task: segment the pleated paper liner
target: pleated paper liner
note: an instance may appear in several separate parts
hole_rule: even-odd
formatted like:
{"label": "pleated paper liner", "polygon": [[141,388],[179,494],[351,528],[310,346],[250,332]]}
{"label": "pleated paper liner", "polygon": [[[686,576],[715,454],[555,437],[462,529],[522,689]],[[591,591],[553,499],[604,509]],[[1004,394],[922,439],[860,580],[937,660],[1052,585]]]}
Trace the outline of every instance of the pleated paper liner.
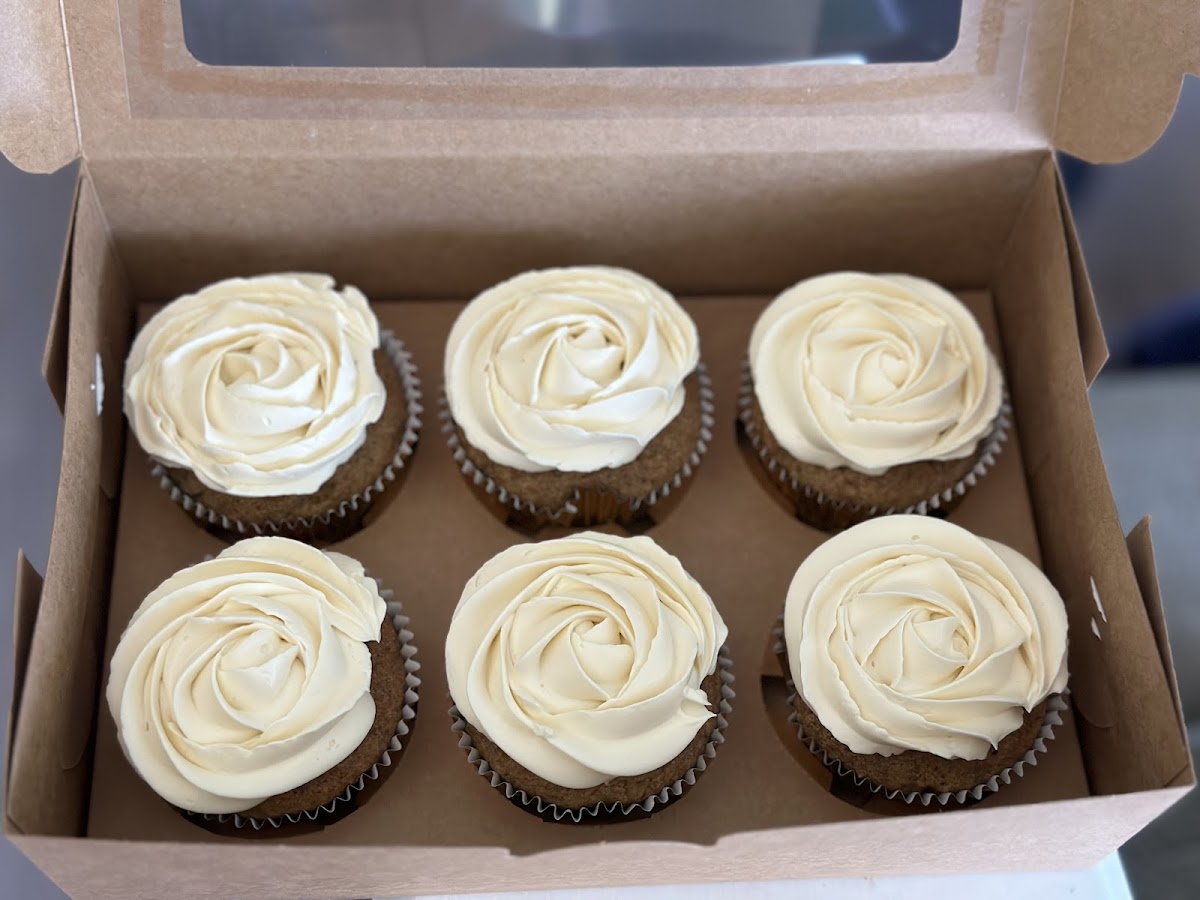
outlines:
{"label": "pleated paper liner", "polygon": [[783,500],[798,519],[822,531],[838,531],[875,517],[896,514],[918,514],[944,517],[958,505],[969,490],[992,469],[1010,434],[1012,410],[1006,391],[998,414],[977,452],[976,462],[968,473],[953,484],[916,503],[905,506],[883,507],[830,496],[791,477],[785,466],[772,456],[761,435],[753,414],[754,390],[749,363],[743,361],[738,403],[738,424],[749,445],[745,452],[753,457],[763,479]]}
{"label": "pleated paper liner", "polygon": [[[1046,698],[1044,719],[1030,748],[1016,762],[997,771],[981,782],[969,788],[950,792],[922,791],[906,791],[889,788],[858,774],[830,754],[808,735],[794,705],[797,697],[796,687],[791,677],[783,643],[782,620],[772,630],[772,651],[778,660],[786,689],[786,721],[790,730],[817,761],[835,776],[830,792],[854,806],[864,806],[874,795],[898,801],[915,808],[924,807],[946,808],[974,805],[1024,775],[1027,769],[1037,765],[1037,757],[1046,752],[1048,743],[1053,740],[1055,727],[1062,724],[1062,715],[1068,708],[1064,695],[1053,694]],[[770,715],[782,718],[783,712],[775,709]]]}
{"label": "pleated paper liner", "polygon": [[422,423],[422,396],[417,369],[402,341],[386,330],[381,333],[381,347],[399,374],[404,390],[406,419],[400,444],[390,462],[370,485],[317,516],[278,521],[243,521],[218,512],[188,494],[177,484],[166,467],[152,460],[152,473],[169,496],[211,533],[231,542],[252,536],[284,536],[320,546],[343,540],[368,525],[368,513],[380,510],[380,496],[390,497],[397,493],[407,471],[405,462],[414,453]]}
{"label": "pleated paper liner", "polygon": [[547,821],[574,824],[606,824],[645,818],[677,800],[686,793],[708,767],[723,742],[734,697],[732,663],[726,648],[722,648],[716,671],[720,678],[720,698],[712,732],[694,764],[684,775],[634,803],[602,802],[582,808],[564,808],[514,787],[499,775],[477,749],[456,706],[451,706],[452,731],[458,738],[458,746],[466,752],[468,761],[488,783],[516,806]]}
{"label": "pleated paper liner", "polygon": [[341,794],[319,807],[279,817],[255,818],[236,813],[212,814],[183,811],[183,815],[195,824],[217,834],[246,838],[260,837],[273,840],[289,836],[320,831],[354,812],[370,799],[393,771],[411,739],[417,713],[420,665],[416,659],[417,649],[407,616],[403,614],[401,603],[395,600],[391,591],[381,588],[381,595],[387,603],[387,616],[398,636],[405,674],[405,688],[404,701],[394,735],[378,761],[347,786]]}
{"label": "pleated paper liner", "polygon": [[540,507],[508,490],[469,459],[458,434],[443,390],[440,400],[439,418],[451,453],[463,476],[481,502],[509,526],[533,534],[547,527],[580,527],[617,523],[632,531],[644,530],[660,521],[674,508],[708,448],[715,420],[711,379],[702,361],[696,368],[700,406],[700,425],[695,446],[675,473],[647,495],[630,499],[609,491],[592,489],[576,491],[571,500],[557,508]]}

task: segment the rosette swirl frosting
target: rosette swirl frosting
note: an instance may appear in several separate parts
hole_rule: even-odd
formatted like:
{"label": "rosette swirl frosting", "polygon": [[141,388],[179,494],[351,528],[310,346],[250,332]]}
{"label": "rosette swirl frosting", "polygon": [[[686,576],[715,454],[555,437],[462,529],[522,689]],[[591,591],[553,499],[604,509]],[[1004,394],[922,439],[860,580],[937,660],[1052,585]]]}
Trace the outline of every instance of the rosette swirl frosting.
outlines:
{"label": "rosette swirl frosting", "polygon": [[124,383],[125,411],[133,431],[145,451],[165,465],[189,468],[206,487],[236,496],[258,497],[313,494],[365,443],[367,427],[381,417],[387,395],[375,368],[374,351],[381,345],[378,324],[362,293],[350,285],[338,291],[330,275],[282,274],[225,280],[178,299],[161,309],[138,333],[128,358]]}
{"label": "rosette swirl frosting", "polygon": [[596,532],[508,548],[486,563],[467,584],[452,619],[445,647],[449,688],[461,714],[523,767],[564,788],[590,788],[617,777],[644,774],[666,764],[684,750],[714,713],[701,684],[715,669],[727,629],[707,594],[675,558],[647,537],[622,538]]}
{"label": "rosette swirl frosting", "polygon": [[679,414],[685,399],[684,380],[698,365],[698,333],[692,320],[671,295],[649,279],[627,270],[605,267],[577,267],[526,272],[495,286],[476,297],[460,314],[447,340],[444,375],[450,413],[468,441],[497,463],[530,473],[550,470],[584,472],[621,466],[633,461],[653,438]]}
{"label": "rosette swirl frosting", "polygon": [[1062,599],[1043,573],[1020,553],[943,520],[899,515],[870,520],[831,538],[815,550],[797,570],[787,594],[784,629],[790,669],[800,695],[834,737],[855,753],[890,756],[909,749],[927,752],[946,758],[982,759],[1049,695],[1064,690],[1067,680],[1067,619]]}
{"label": "rosette swirl frosting", "polygon": [[386,607],[375,583],[354,559],[282,537],[242,540],[212,559],[184,569],[167,579],[144,600],[123,633],[112,660],[106,696],[124,752],[135,769],[158,794],[179,808],[201,813],[241,812],[318,777],[350,755],[367,735],[375,719],[375,704],[370,692],[372,664],[367,642],[378,641]]}
{"label": "rosette swirl frosting", "polygon": [[756,399],[773,436],[796,460],[829,468],[845,467],[876,476],[892,467],[923,460],[952,460],[970,455],[990,430],[1002,403],[1003,385],[999,367],[971,313],[953,295],[930,281],[907,275],[871,275],[842,271],[805,280],[780,294],[761,315],[752,332],[749,355]]}

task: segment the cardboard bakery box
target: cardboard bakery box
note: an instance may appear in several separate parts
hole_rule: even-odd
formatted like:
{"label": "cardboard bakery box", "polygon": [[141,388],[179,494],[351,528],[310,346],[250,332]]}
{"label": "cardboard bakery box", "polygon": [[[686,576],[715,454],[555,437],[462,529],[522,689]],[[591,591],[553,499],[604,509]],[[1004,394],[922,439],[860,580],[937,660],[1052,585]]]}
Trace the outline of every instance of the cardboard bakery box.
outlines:
{"label": "cardboard bakery box", "polygon": [[[0,150],[28,171],[52,171],[79,157],[78,191],[43,366],[64,416],[63,462],[46,575],[19,561],[15,605],[16,677],[8,746],[6,835],[67,892],[80,896],[355,896],[670,882],[1080,867],[1098,862],[1176,800],[1195,782],[1163,622],[1147,523],[1121,534],[1086,395],[1107,354],[1052,149],[1095,161],[1125,160],[1150,145],[1171,117],[1183,72],[1200,70],[1200,23],[1186,2],[965,0],[958,46],[936,63],[687,69],[371,69],[210,67],[187,52],[177,0],[4,4]],[[423,681],[415,734],[391,778],[358,812],[328,827],[285,839],[215,837],[157,800],[123,761],[102,695],[108,657],[133,608],[163,577],[223,546],[170,503],[121,418],[122,367],[135,326],[157,304],[226,276],[293,269],[325,271],[362,288],[415,354],[431,411],[440,386],[441,342],[465,298],[506,276],[536,266],[591,262],[630,266],[673,289],[696,318],[716,392],[717,422],[707,456],[678,508],[651,532],[707,587],[729,623],[737,693],[725,744],[687,797],[650,818],[611,825],[550,825],[508,803],[468,766],[451,733],[441,643],[462,584],[490,554],[523,538],[487,514],[463,483],[430,413],[406,483],[371,526],[342,545],[396,591],[412,617]],[[823,536],[787,516],[757,481],[735,428],[739,371],[753,319],[774,293],[806,276],[840,268],[918,273],[954,288],[978,315],[1004,367],[1015,415],[1009,447],[950,518],[1037,559],[1065,597],[1070,619],[1071,706],[1037,766],[977,805],[928,810],[848,792],[798,746],[781,714],[784,690],[768,646],[791,572]]]}

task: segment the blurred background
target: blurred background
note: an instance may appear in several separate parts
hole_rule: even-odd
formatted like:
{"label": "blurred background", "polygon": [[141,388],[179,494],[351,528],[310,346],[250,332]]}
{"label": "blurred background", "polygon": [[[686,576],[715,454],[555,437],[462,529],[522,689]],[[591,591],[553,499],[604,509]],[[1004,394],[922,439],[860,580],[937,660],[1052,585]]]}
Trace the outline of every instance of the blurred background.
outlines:
{"label": "blurred background", "polygon": [[[217,65],[368,66],[592,66],[733,65],[930,61],[950,53],[958,36],[959,0],[554,0],[182,0],[188,49],[202,62]],[[1093,408],[1122,523],[1127,531],[1145,514],[1151,514],[1172,647],[1194,748],[1200,740],[1200,568],[1197,516],[1200,500],[1200,79],[1186,81],[1174,119],[1164,137],[1145,155],[1121,166],[1095,167],[1065,157],[1061,161],[1113,358],[1090,392]],[[38,370],[74,178],[73,168],[48,176],[25,176],[0,157],[0,421],[12,423],[0,433],[0,462],[9,514],[0,518],[0,620],[8,627],[12,568],[19,545],[41,571],[45,566],[61,444],[61,419]],[[1121,855],[1133,893],[1140,898],[1200,897],[1200,792],[1196,792],[1126,846]],[[0,895],[34,900],[62,895],[9,845],[0,841]],[[1100,878],[1029,885],[1038,896],[1128,896],[1117,865],[1109,864]],[[12,673],[6,660],[0,668],[0,700],[7,704]]]}

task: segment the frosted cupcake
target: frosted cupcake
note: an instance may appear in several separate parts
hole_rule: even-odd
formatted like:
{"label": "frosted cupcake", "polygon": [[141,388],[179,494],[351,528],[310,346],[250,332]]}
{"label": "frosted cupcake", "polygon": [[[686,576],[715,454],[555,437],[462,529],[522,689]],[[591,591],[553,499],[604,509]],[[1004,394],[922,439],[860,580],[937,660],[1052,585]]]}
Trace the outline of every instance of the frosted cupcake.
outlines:
{"label": "frosted cupcake", "polygon": [[111,662],[106,696],[122,749],[135,770],[159,796],[181,810],[210,821],[232,820],[236,825],[277,826],[313,820],[361,800],[359,792],[392,765],[415,713],[417,680],[412,637],[397,606],[390,610],[376,583],[353,558],[283,538],[251,538],[231,546],[216,557],[175,573],[145,598],[122,635]]}
{"label": "frosted cupcake", "polygon": [[743,389],[740,420],[769,479],[799,519],[824,530],[843,528],[871,517],[890,513],[950,511],[993,462],[1007,431],[1003,377],[975,319],[959,300],[933,282],[907,275],[869,275],[843,271],[803,281],[779,295],[758,318],[750,340],[748,380]]}
{"label": "frosted cupcake", "polygon": [[454,704],[455,729],[472,762],[510,799],[547,818],[575,821],[653,811],[681,795],[714,756],[733,694],[727,660],[719,657],[728,631],[710,598],[676,559],[647,537],[626,538],[590,532],[562,539],[510,547],[485,564],[467,584],[453,616],[446,641],[447,678]]}
{"label": "frosted cupcake", "polygon": [[784,613],[782,656],[786,675],[794,684],[793,712],[802,740],[830,766],[892,796],[922,802],[977,799],[1007,783],[1045,747],[1065,705],[1059,696],[1067,686],[1067,617],[1061,597],[1043,573],[1020,553],[945,521],[928,517],[899,515],[870,520],[827,540],[802,563],[789,586]]}
{"label": "frosted cupcake", "polygon": [[233,540],[247,534],[276,534],[316,542],[338,541],[362,527],[369,508],[400,474],[416,443],[421,409],[416,371],[400,341],[380,328],[362,293],[349,285],[339,290],[330,275],[282,274],[225,280],[171,302],[150,319],[137,335],[125,366],[124,407],[133,435],[157,465],[156,473],[172,497],[204,524]]}
{"label": "frosted cupcake", "polygon": [[463,309],[448,338],[445,356],[446,429],[456,461],[484,501],[512,524],[533,530],[547,524],[579,525],[661,518],[663,498],[679,490],[698,464],[711,436],[711,392],[699,358],[698,333],[692,320],[672,296],[649,279],[620,268],[578,267],[527,272],[484,291]]}

